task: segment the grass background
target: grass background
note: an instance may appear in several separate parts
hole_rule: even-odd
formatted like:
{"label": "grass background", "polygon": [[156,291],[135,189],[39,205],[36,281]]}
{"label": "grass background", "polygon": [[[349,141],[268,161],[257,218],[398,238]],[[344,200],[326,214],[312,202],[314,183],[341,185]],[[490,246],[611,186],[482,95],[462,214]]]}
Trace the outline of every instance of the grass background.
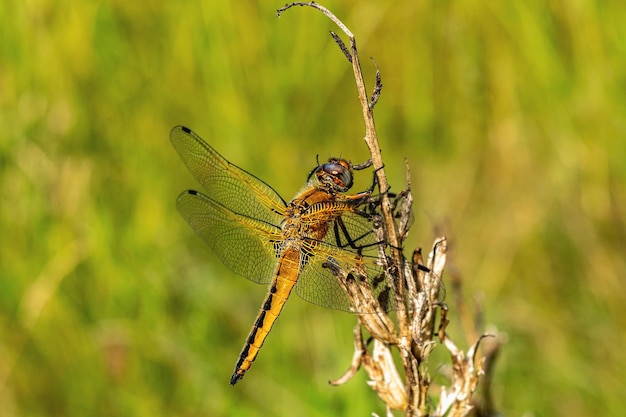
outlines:
{"label": "grass background", "polygon": [[[363,127],[350,67],[327,33],[335,29],[320,13],[297,8],[277,20],[273,11],[283,4],[264,1],[138,2],[7,1],[0,11],[0,416],[281,416],[364,415],[385,410],[364,383],[364,375],[337,389],[325,383],[346,370],[352,353],[352,316],[291,300],[250,373],[235,388],[227,385],[234,363],[266,289],[234,276],[219,263],[175,211],[174,200],[182,189],[198,187],[168,142],[169,129],[178,123],[188,125],[234,162],[269,182],[287,199],[298,191],[316,158],[339,154],[355,161],[364,161]],[[373,86],[371,55],[380,67],[385,87],[375,113],[389,178],[397,191],[404,185],[404,156],[411,165],[416,206],[410,246],[429,246],[438,230],[445,230],[453,245],[449,268],[463,276],[466,294],[482,297],[486,321],[508,335],[494,380],[496,402],[506,415],[569,416],[621,414],[626,407],[625,215],[626,211],[626,8],[617,1],[350,1],[325,2],[356,34],[366,75]],[[453,311],[451,336],[466,347]],[[365,188],[370,176],[365,174],[355,188]]]}

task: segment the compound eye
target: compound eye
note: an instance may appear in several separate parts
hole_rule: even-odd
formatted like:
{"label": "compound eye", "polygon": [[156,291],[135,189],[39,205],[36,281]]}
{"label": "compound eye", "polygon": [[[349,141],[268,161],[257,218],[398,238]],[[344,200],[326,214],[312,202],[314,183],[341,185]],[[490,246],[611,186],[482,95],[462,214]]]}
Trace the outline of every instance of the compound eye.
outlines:
{"label": "compound eye", "polygon": [[331,185],[340,192],[344,192],[351,188],[353,180],[351,171],[348,162],[344,160],[331,159],[328,163],[322,164],[318,169],[318,177],[321,182]]}

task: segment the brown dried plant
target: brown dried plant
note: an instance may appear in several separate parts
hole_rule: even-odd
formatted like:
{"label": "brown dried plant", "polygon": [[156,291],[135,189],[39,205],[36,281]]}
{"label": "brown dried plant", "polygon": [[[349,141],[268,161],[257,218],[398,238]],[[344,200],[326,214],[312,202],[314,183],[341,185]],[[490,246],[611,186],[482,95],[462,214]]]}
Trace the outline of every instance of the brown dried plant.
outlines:
{"label": "brown dried plant", "polygon": [[[383,227],[374,228],[379,240],[379,259],[392,290],[395,321],[383,307],[388,304],[375,296],[364,271],[345,271],[334,265],[328,265],[339,279],[358,313],[358,323],[354,330],[355,351],[349,371],[330,384],[339,385],[351,379],[362,366],[369,376],[369,384],[387,406],[387,415],[392,416],[392,410],[402,410],[406,416],[467,416],[473,409],[476,415],[495,415],[487,386],[483,388],[482,402],[474,404],[473,397],[489,359],[495,357],[496,348],[492,348],[486,357],[478,353],[479,344],[485,335],[478,337],[466,353],[459,348],[446,333],[448,306],[442,302],[441,295],[443,291],[441,278],[444,272],[448,244],[445,237],[436,238],[424,265],[420,248],[415,250],[410,261],[403,254],[403,243],[409,231],[412,200],[409,170],[407,165],[407,188],[395,197],[386,192],[389,188],[375,129],[373,110],[380,96],[382,88],[380,73],[376,67],[376,78],[372,96],[368,97],[361,69],[354,35],[340,20],[325,7],[315,2],[295,2],[278,9],[278,15],[295,6],[306,6],[320,11],[338,26],[348,38],[347,46],[336,33],[330,33],[352,66],[365,123],[365,141],[369,149],[371,160],[381,194],[377,201],[374,217]],[[441,388],[436,402],[431,397],[431,379],[428,368],[429,356],[437,344],[437,339],[448,351],[451,358],[451,371],[449,375],[449,386]],[[392,350],[397,349],[400,365],[395,362]],[[435,332],[436,317],[440,317],[439,326]],[[366,340],[363,335],[363,327],[369,335]]]}

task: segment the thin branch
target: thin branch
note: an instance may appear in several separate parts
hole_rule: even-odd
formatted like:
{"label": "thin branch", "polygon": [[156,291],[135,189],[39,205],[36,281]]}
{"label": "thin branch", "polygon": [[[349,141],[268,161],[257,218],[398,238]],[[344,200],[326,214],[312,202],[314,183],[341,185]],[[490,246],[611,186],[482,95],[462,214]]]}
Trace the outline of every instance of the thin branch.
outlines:
{"label": "thin branch", "polygon": [[293,2],[284,6],[277,10],[277,17],[281,17],[281,14],[285,11],[295,6],[306,6],[311,7],[320,11],[325,15],[343,31],[348,37],[353,38],[354,36],[346,26],[331,12],[328,9],[321,5],[312,1],[310,2]]}
{"label": "thin branch", "polygon": [[330,33],[333,38],[344,54],[349,62],[352,63],[352,55],[343,41],[335,32],[331,31]]}
{"label": "thin branch", "polygon": [[369,110],[372,112],[380,97],[383,86],[379,69],[377,64],[373,58],[371,58],[376,70],[375,80],[375,84],[373,92],[368,105]]}
{"label": "thin branch", "polygon": [[362,362],[363,355],[367,352],[366,345],[363,341],[361,330],[361,326],[359,323],[354,330],[355,351],[351,363],[350,367],[345,374],[338,378],[334,380],[328,381],[332,385],[341,385],[347,382],[356,375],[356,372],[360,369]]}
{"label": "thin branch", "polygon": [[[412,199],[409,167],[407,162],[407,188],[396,195],[390,194],[376,131],[373,110],[380,98],[383,86],[379,69],[373,59],[376,75],[372,96],[368,97],[363,77],[355,38],[351,31],[328,9],[315,2],[293,2],[279,9],[277,15],[295,6],[307,6],[320,11],[340,28],[348,38],[348,47],[334,31],[330,34],[352,66],[365,126],[365,140],[372,158],[365,163],[351,166],[355,170],[372,166],[381,195],[367,201],[367,206],[372,213],[372,225],[382,223],[383,227],[372,227],[379,244],[379,260],[394,298],[391,304],[397,309],[395,324],[384,309],[387,303],[376,298],[373,293],[382,294],[363,268],[346,271],[331,261],[323,266],[331,270],[350,299],[358,316],[360,325],[354,330],[355,352],[350,367],[344,375],[331,383],[335,385],[347,383],[362,366],[370,378],[368,383],[385,403],[390,416],[391,409],[402,410],[406,416],[421,416],[466,415],[472,407],[471,402],[472,395],[483,372],[484,359],[476,356],[481,337],[466,354],[457,348],[445,332],[448,322],[447,313],[448,309],[441,296],[443,289],[442,278],[446,263],[448,245],[446,238],[437,238],[424,266],[421,250],[414,251],[411,263],[405,259],[402,248],[411,224]],[[434,409],[428,394],[430,379],[428,372],[428,358],[436,344],[435,335],[451,354],[453,371],[450,390],[442,389],[439,405]],[[392,347],[398,348],[404,375],[404,381],[400,376],[392,355]],[[364,343],[361,326],[372,336]],[[436,310],[439,309],[440,325],[435,333]]]}

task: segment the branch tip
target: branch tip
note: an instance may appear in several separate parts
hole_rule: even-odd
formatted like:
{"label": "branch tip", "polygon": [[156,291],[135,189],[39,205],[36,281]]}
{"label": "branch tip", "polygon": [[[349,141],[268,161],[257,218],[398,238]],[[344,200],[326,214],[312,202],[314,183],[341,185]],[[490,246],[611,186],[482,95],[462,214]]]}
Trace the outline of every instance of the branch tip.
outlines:
{"label": "branch tip", "polygon": [[337,44],[346,57],[351,64],[352,62],[352,55],[343,41],[335,32],[331,31],[330,32],[330,33],[334,40]]}

